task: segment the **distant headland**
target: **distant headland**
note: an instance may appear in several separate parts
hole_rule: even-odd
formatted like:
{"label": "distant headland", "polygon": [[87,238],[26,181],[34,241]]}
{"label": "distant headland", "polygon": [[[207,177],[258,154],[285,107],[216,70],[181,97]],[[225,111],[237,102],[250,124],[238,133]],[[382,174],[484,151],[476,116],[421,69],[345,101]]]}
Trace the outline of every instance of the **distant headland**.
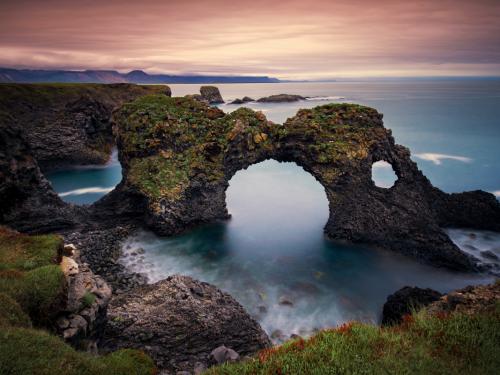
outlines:
{"label": "distant headland", "polygon": [[141,70],[134,70],[124,74],[114,70],[84,70],[80,71],[66,70],[38,70],[22,69],[0,68],[0,83],[132,83],[155,84],[183,84],[230,83],[276,83],[281,82],[279,79],[266,76],[234,76],[184,75],[149,74]]}

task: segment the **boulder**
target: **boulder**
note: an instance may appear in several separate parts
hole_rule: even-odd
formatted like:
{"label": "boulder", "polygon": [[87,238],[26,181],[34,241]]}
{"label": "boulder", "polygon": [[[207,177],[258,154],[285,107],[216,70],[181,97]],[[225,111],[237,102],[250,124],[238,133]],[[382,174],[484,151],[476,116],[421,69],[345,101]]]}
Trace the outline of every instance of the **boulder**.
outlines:
{"label": "boulder", "polygon": [[404,315],[410,314],[413,309],[419,309],[428,305],[435,301],[439,300],[443,294],[431,289],[423,289],[416,287],[405,286],[397,291],[393,294],[389,295],[383,307],[382,321],[382,325],[386,325],[399,324],[402,320]]}
{"label": "boulder", "polygon": [[214,86],[201,86],[200,90],[201,98],[209,104],[219,104],[224,103],[224,101],[222,97],[218,88]]}
{"label": "boulder", "polygon": [[[198,281],[186,276],[175,275],[154,284],[139,287],[113,298],[108,310],[108,322],[103,343],[104,350],[110,351],[122,348],[137,348],[145,351],[153,358],[158,368],[172,372],[183,371],[193,371],[196,365],[209,363],[210,354],[218,347],[225,346],[242,355],[250,355],[270,345],[269,339],[258,323],[251,318],[239,303],[230,296],[210,284]],[[233,352],[220,349],[215,352],[230,359],[235,357]]]}
{"label": "boulder", "polygon": [[299,95],[285,94],[278,94],[276,95],[270,95],[272,96],[263,97],[257,100],[257,102],[266,103],[277,103],[290,102],[294,102],[299,101],[307,99],[306,98]]}
{"label": "boulder", "polygon": [[223,364],[227,362],[234,362],[238,361],[240,357],[239,354],[232,349],[223,345],[216,348],[211,352],[209,356],[209,360],[210,364],[217,365]]}

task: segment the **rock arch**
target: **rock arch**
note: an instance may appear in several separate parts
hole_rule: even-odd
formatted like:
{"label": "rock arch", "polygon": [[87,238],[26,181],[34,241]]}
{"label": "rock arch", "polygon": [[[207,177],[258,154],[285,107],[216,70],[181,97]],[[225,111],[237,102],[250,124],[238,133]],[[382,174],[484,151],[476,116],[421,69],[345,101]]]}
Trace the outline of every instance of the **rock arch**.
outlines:
{"label": "rock arch", "polygon": [[[178,233],[195,224],[228,217],[225,200],[225,191],[231,178],[237,171],[264,160],[293,161],[315,177],[325,187],[330,213],[324,232],[332,239],[366,243],[391,249],[435,265],[460,270],[475,270],[474,262],[454,245],[439,226],[444,224],[451,225],[459,224],[473,226],[481,216],[481,228],[500,230],[500,206],[493,195],[482,192],[448,195],[433,187],[411,159],[409,150],[395,143],[390,131],[383,126],[382,116],[375,109],[353,104],[330,104],[300,111],[281,126],[268,121],[262,113],[243,108],[228,114],[189,98],[171,98],[163,96],[151,96],[138,99],[115,113],[114,126],[124,177],[117,189],[99,204],[114,204],[143,216],[145,223],[157,233],[167,235]],[[371,179],[371,165],[379,159],[390,163],[398,177],[398,183],[391,189],[377,188]],[[456,221],[448,212],[459,209],[462,204],[468,207],[468,216],[458,215]]]}

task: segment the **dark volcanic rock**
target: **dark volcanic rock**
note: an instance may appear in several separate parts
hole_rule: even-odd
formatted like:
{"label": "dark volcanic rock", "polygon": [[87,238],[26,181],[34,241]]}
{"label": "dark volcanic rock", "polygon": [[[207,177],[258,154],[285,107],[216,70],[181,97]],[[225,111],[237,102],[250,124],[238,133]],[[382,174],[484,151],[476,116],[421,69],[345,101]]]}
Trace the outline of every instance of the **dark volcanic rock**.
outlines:
{"label": "dark volcanic rock", "polygon": [[223,345],[229,347],[241,355],[249,355],[270,345],[268,337],[260,327],[232,297],[209,284],[195,280],[189,277],[176,275],[154,284],[140,287],[129,292],[113,298],[108,310],[108,321],[103,346],[107,350],[114,350],[118,348],[137,348],[145,350],[152,357],[159,368],[171,371],[192,371],[198,363],[208,363],[210,354],[215,349]]}
{"label": "dark volcanic rock", "polygon": [[74,225],[83,209],[79,209],[64,203],[52,189],[50,184],[42,174],[28,144],[25,139],[20,126],[13,117],[6,113],[0,111],[0,223],[7,225],[17,230],[25,232],[46,232]]}
{"label": "dark volcanic rock", "polygon": [[275,103],[290,102],[294,102],[302,100],[305,100],[306,98],[299,95],[285,94],[276,94],[278,95],[273,95],[266,97],[261,98],[257,100],[257,102],[266,103]]}
{"label": "dark volcanic rock", "polygon": [[101,164],[107,161],[114,141],[110,121],[112,111],[125,103],[147,94],[160,94],[171,95],[170,88],[166,86],[142,86],[130,84],[113,84],[107,85],[85,84],[52,85],[20,84],[5,84],[0,86],[0,111],[6,112],[16,120],[18,125],[24,131],[26,140],[42,171],[47,171],[79,164]]}
{"label": "dark volcanic rock", "polygon": [[443,296],[438,300],[434,302],[427,307],[427,311],[431,314],[448,313],[456,311],[461,313],[470,314],[475,314],[481,312],[498,312],[498,306],[500,299],[500,280],[494,283],[489,285],[469,286],[462,289],[451,292]]}
{"label": "dark volcanic rock", "polygon": [[[126,106],[115,114],[115,129],[124,179],[114,193],[116,202],[125,202],[130,209],[139,208],[135,214],[157,233],[164,235],[174,234],[198,224],[228,217],[225,200],[225,191],[231,178],[237,171],[267,159],[296,163],[315,177],[324,187],[329,203],[330,215],[324,230],[331,239],[369,244],[386,248],[434,265],[464,271],[473,271],[478,269],[473,259],[458,249],[440,227],[445,223],[452,223],[446,210],[458,210],[463,202],[470,217],[487,216],[490,221],[500,216],[500,204],[491,193],[479,192],[449,195],[433,187],[411,159],[409,150],[395,143],[390,131],[384,128],[381,114],[371,108],[350,104],[331,104],[300,111],[281,126],[268,121],[262,113],[242,108],[228,114],[188,98],[165,98],[154,105],[139,100]],[[388,189],[376,187],[371,178],[372,164],[382,159],[391,164],[398,178],[394,186]],[[167,120],[161,126],[147,119],[144,108],[148,111],[148,116],[164,116]],[[477,219],[476,227],[495,226],[486,220]]]}
{"label": "dark volcanic rock", "polygon": [[230,103],[228,104],[243,104],[248,102],[252,102],[255,101],[255,100],[247,96],[246,96],[241,99],[238,98],[234,100]]}
{"label": "dark volcanic rock", "polygon": [[202,100],[207,102],[209,104],[219,104],[224,103],[224,101],[220,93],[218,88],[214,86],[201,86],[200,91],[201,96]]}
{"label": "dark volcanic rock", "polygon": [[383,307],[382,321],[382,325],[400,324],[404,316],[411,313],[413,309],[417,309],[424,307],[441,298],[442,294],[434,290],[428,288],[424,289],[406,286],[397,291],[389,296]]}

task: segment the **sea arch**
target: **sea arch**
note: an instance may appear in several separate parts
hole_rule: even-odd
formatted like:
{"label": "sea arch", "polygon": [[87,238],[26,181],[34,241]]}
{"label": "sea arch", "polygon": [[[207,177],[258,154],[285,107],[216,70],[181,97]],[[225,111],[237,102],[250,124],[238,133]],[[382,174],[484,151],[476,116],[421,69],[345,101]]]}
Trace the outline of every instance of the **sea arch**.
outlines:
{"label": "sea arch", "polygon": [[[390,249],[436,265],[461,270],[475,270],[475,264],[454,245],[440,227],[450,217],[445,214],[463,204],[471,207],[467,220],[471,223],[482,214],[479,206],[498,216],[497,208],[486,193],[473,196],[451,196],[433,187],[411,159],[409,150],[395,143],[390,130],[383,126],[382,116],[374,109],[354,104],[330,104],[310,109],[303,109],[281,125],[273,123],[260,113],[244,107],[228,114],[190,98],[175,98],[148,95],[122,107],[114,116],[114,129],[123,170],[123,180],[108,201],[128,202],[126,206],[135,208],[147,226],[162,235],[172,235],[198,224],[228,217],[225,195],[229,180],[238,171],[268,159],[295,163],[311,174],[324,187],[329,205],[329,217],[324,230],[330,239],[365,243]],[[389,162],[399,179],[390,189],[378,188],[371,179],[372,164],[381,160]]]}

